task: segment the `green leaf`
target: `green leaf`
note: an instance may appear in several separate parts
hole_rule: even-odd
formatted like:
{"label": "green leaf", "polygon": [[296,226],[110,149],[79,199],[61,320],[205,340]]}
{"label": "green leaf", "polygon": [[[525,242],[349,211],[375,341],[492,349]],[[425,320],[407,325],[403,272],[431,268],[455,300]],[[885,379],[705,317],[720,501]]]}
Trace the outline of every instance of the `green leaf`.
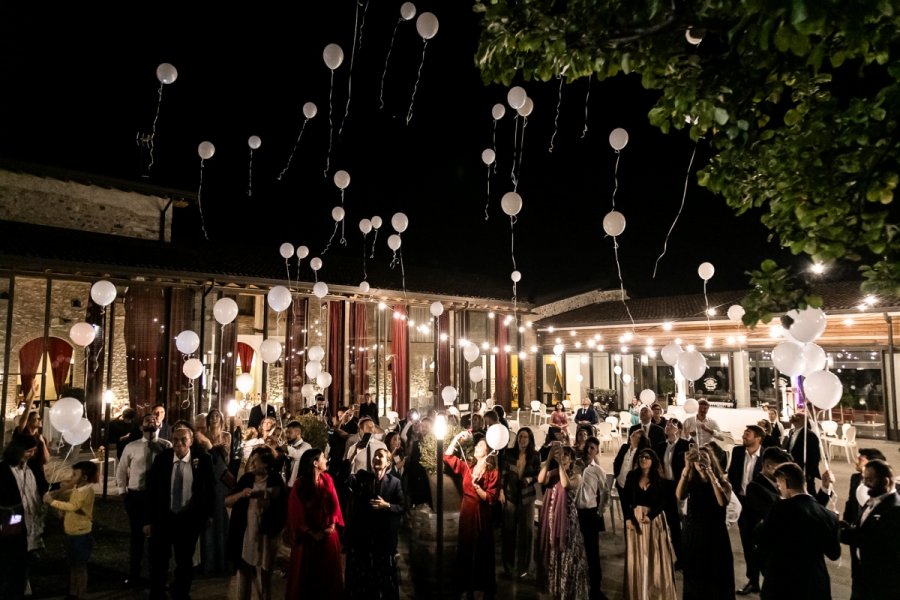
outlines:
{"label": "green leaf", "polygon": [[714,118],[716,122],[720,125],[725,125],[729,119],[729,114],[724,108],[718,107],[714,111]]}

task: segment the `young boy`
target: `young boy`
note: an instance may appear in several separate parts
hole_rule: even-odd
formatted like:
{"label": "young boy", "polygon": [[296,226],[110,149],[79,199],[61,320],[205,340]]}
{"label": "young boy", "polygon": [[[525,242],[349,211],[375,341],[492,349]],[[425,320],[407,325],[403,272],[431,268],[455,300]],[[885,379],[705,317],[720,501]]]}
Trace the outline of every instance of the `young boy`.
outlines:
{"label": "young boy", "polygon": [[98,482],[98,464],[88,461],[81,461],[72,466],[72,476],[64,485],[65,490],[69,491],[68,501],[53,499],[53,492],[47,492],[43,500],[52,507],[64,512],[64,530],[67,536],[70,573],[69,598],[78,599],[85,597],[87,582],[87,565],[93,546],[93,539],[91,535],[94,494],[92,484]]}

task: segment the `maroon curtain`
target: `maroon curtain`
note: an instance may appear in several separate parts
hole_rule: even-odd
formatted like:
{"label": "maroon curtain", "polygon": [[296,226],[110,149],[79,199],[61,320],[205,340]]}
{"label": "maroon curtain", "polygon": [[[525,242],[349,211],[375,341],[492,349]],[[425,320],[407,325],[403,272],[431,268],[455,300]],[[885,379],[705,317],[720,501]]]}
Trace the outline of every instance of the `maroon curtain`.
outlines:
{"label": "maroon curtain", "polygon": [[254,352],[253,348],[244,342],[237,342],[237,354],[241,364],[242,374],[250,371],[252,364]]}
{"label": "maroon curtain", "polygon": [[305,379],[305,336],[307,307],[308,299],[295,297],[290,308],[287,312],[286,330],[283,361],[284,369],[284,387],[283,394],[290,413],[294,415],[298,414],[303,407],[301,389]]}
{"label": "maroon curtain", "polygon": [[505,348],[509,343],[509,325],[502,323],[500,318],[496,318],[497,334],[497,344],[499,351],[496,357],[495,390],[494,397],[495,403],[501,405],[508,410],[510,406],[509,363],[509,353]]}
{"label": "maroon curtain", "polygon": [[[399,413],[404,418],[409,409],[408,381],[408,325],[406,320],[400,319],[392,319],[391,331],[392,349],[391,373],[393,410]],[[406,305],[395,305],[392,310],[401,314],[407,314]]]}
{"label": "maroon curtain", "polygon": [[336,416],[338,408],[343,405],[343,352],[345,344],[344,335],[344,301],[330,301],[328,308],[328,329],[327,368],[332,377],[332,382],[327,392],[331,413]]}
{"label": "maroon curtain", "polygon": [[350,374],[352,383],[350,387],[351,391],[351,402],[356,401],[367,392],[369,387],[368,364],[367,308],[366,304],[359,302],[352,304],[352,318],[350,324],[350,337],[351,355]]}
{"label": "maroon curtain", "polygon": [[158,373],[162,370],[163,356],[167,336],[164,326],[166,314],[164,289],[156,287],[130,286],[125,297],[125,312],[124,335],[126,347],[126,367],[129,398],[129,405],[145,413],[161,399],[162,387]]}
{"label": "maroon curtain", "polygon": [[437,365],[438,365],[436,397],[440,394],[441,390],[446,386],[451,385],[452,375],[450,368],[450,352],[449,329],[449,312],[447,310],[438,317],[438,354]]}
{"label": "maroon curtain", "polygon": [[[167,352],[168,359],[167,366],[166,388],[162,398],[166,408],[166,419],[170,424],[179,419],[191,419],[194,412],[192,405],[182,408],[184,401],[192,400],[191,394],[194,389],[182,370],[186,358],[178,350],[175,344],[175,338],[181,331],[190,330],[199,331],[194,328],[193,315],[195,295],[193,290],[173,288],[169,290],[169,316]],[[193,356],[202,359],[205,355],[201,339],[201,345]],[[193,385],[200,386],[199,378]]]}
{"label": "maroon curtain", "polygon": [[54,385],[57,391],[57,397],[60,397],[60,393],[62,389],[66,384],[73,352],[73,347],[63,339],[52,337],[48,339],[48,351],[50,358],[51,369]]}
{"label": "maroon curtain", "polygon": [[19,352],[19,369],[23,396],[27,398],[30,392],[36,376],[41,357],[44,352],[44,338],[35,338],[24,345]]}
{"label": "maroon curtain", "polygon": [[[104,308],[95,303],[89,296],[85,321],[95,326],[97,333],[94,340],[87,348],[87,375],[85,385],[85,395],[86,417],[95,425],[103,420],[102,395],[105,379],[105,343],[107,334],[106,319],[107,310],[113,310],[114,304]],[[94,426],[92,436],[92,442],[95,446],[100,443],[102,427]]]}

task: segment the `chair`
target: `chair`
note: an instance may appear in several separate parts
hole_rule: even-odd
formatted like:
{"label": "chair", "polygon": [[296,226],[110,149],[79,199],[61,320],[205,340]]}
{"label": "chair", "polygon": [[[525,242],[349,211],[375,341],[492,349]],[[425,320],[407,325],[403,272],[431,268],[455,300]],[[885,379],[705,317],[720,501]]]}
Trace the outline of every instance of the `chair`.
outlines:
{"label": "chair", "polygon": [[837,428],[838,424],[832,420],[822,420],[819,424],[822,433],[821,440],[826,450],[828,449],[830,442],[837,439]]}
{"label": "chair", "polygon": [[611,422],[605,421],[598,424],[596,428],[596,434],[601,444],[601,453],[604,445],[609,448],[613,440],[613,436],[612,433],[615,426]]}
{"label": "chair", "polygon": [[614,416],[609,416],[605,418],[605,422],[610,424],[612,429],[610,433],[612,439],[618,442],[621,442],[621,436],[618,427],[619,421],[618,417]]}
{"label": "chair", "polygon": [[571,413],[572,411],[572,402],[569,400],[563,400],[562,402],[564,409],[566,413]]}
{"label": "chair", "polygon": [[511,420],[508,420],[509,429],[512,434],[514,434],[518,431],[520,427],[520,423],[518,420],[514,419],[509,419]]}
{"label": "chair", "polygon": [[615,479],[613,474],[607,474],[607,485],[609,492],[609,512],[613,535],[615,532],[615,505],[618,504],[620,514],[624,523],[624,514],[616,485]]}
{"label": "chair", "polygon": [[855,440],[857,431],[856,427],[848,424],[844,424],[843,437],[840,439],[835,439],[829,442],[829,456],[833,461],[833,448],[836,446],[844,448],[847,462],[852,465],[853,461],[851,454],[851,448],[855,449],[858,446]]}
{"label": "chair", "polygon": [[541,403],[539,408],[538,415],[538,419],[544,423],[549,423],[549,418],[550,420],[551,415],[547,413],[547,406]]}
{"label": "chair", "polygon": [[620,411],[619,416],[619,422],[618,426],[619,430],[623,432],[622,435],[627,437],[629,429],[632,425],[632,414],[628,411]]}
{"label": "chair", "polygon": [[541,413],[542,402],[538,400],[533,400],[530,404],[531,410],[529,414],[530,421],[533,425],[536,417],[539,418]]}

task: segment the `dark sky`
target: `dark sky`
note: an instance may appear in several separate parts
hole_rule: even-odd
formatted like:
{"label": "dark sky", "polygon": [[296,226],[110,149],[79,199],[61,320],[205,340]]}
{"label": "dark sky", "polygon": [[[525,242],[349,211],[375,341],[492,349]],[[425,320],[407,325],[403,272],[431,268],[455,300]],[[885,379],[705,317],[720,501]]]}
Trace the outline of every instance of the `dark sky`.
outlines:
{"label": "dark sky", "polygon": [[[332,244],[331,254],[360,255],[359,219],[379,214],[386,224],[379,236],[379,259],[386,260],[390,215],[401,210],[411,222],[403,237],[403,254],[412,280],[417,264],[470,273],[473,290],[486,281],[510,281],[510,220],[499,209],[500,196],[513,188],[510,178],[514,123],[511,109],[497,127],[498,172],[491,177],[490,219],[485,222],[486,174],[480,152],[491,145],[491,105],[505,100],[506,88],[482,85],[473,59],[478,37],[478,18],[467,1],[417,2],[418,11],[431,10],[440,18],[440,31],[428,44],[410,125],[405,119],[424,46],[412,22],[400,23],[387,72],[384,110],[379,108],[379,89],[391,35],[399,16],[400,1],[369,1],[353,68],[351,107],[340,138],[336,135],[346,106],[355,4],[345,0],[323,0],[276,7],[261,2],[226,11],[221,3],[197,5],[187,14],[184,3],[70,3],[48,8],[37,3],[7,2],[0,9],[0,157],[196,191],[199,180],[198,143],[213,141],[217,154],[206,163],[202,198],[211,249],[218,244],[242,245],[265,260],[279,260],[276,247],[284,241],[308,245],[316,256],[334,229],[330,210],[341,201],[330,175],[323,177],[328,145],[329,72],[322,60],[323,46],[334,41],[345,49],[345,63],[335,72],[333,97],[335,134],[331,169],[347,169],[352,180],[345,199],[347,249]],[[653,264],[680,203],[685,173],[693,146],[684,134],[663,136],[646,122],[655,94],[641,90],[637,76],[591,85],[587,135],[583,138],[586,80],[564,86],[554,152],[548,152],[556,111],[558,83],[523,83],[537,106],[528,121],[519,189],[525,204],[515,228],[517,264],[523,275],[520,296],[547,298],[568,290],[618,286],[611,239],[604,237],[601,221],[610,208],[615,158],[606,138],[614,127],[626,127],[631,140],[621,157],[617,206],[629,220],[619,248],[626,288],[641,296],[702,292],[696,266],[708,259],[718,268],[710,290],[745,288],[745,271],[776,251],[755,215],[736,218],[723,202],[690,183],[687,202],[656,280],[651,279]],[[164,89],[156,136],[155,165],[150,177],[134,137],[150,130],[157,104],[156,66],[167,61],[178,67],[179,79]],[[180,242],[203,244],[198,215],[193,209],[180,213],[175,232]],[[309,122],[291,166],[280,183],[275,179],[286,163],[302,123],[301,105],[310,100],[318,104],[318,115]],[[260,135],[263,146],[253,154],[253,197],[247,197],[249,135]],[[695,166],[702,166],[705,149],[702,145]]]}

